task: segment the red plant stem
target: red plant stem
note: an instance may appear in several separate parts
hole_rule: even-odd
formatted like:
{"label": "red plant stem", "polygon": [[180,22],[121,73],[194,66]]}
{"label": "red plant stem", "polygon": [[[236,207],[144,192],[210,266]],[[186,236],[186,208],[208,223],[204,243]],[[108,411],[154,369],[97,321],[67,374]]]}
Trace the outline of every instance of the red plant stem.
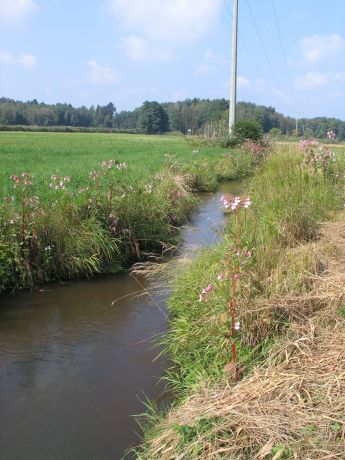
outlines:
{"label": "red plant stem", "polygon": [[112,188],[110,183],[108,189],[109,190],[108,197],[110,208],[111,210],[112,200]]}
{"label": "red plant stem", "polygon": [[21,241],[24,241],[25,225],[25,200],[23,196],[22,201],[22,217],[21,234]]}
{"label": "red plant stem", "polygon": [[234,337],[235,333],[235,316],[236,296],[236,289],[237,285],[236,274],[237,270],[236,263],[234,265],[233,285],[232,296],[230,305],[231,313],[232,324],[231,327],[231,336]]}
{"label": "red plant stem", "polygon": [[[236,365],[237,362],[237,356],[236,347],[236,343],[233,341],[232,345],[232,349],[233,361]],[[237,370],[236,373],[237,375]],[[237,377],[236,378],[237,380]]]}

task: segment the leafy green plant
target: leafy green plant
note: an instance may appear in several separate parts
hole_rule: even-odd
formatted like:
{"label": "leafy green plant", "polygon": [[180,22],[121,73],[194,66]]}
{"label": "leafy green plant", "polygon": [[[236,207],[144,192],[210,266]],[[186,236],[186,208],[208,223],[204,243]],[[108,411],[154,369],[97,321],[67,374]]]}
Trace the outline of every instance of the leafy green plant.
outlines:
{"label": "leafy green plant", "polygon": [[249,139],[253,141],[259,141],[263,135],[263,131],[261,125],[257,122],[253,120],[242,120],[235,123],[234,132],[235,137],[241,142]]}

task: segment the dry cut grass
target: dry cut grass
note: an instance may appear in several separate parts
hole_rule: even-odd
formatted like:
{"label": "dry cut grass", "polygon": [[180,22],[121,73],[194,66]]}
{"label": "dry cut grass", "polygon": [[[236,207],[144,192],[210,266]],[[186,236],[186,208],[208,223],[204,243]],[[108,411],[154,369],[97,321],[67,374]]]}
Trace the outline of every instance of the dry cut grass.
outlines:
{"label": "dry cut grass", "polygon": [[345,459],[345,307],[343,303],[345,298],[345,222],[325,223],[319,240],[293,250],[312,261],[313,272],[303,274],[303,286],[279,296],[271,278],[272,289],[270,297],[262,300],[260,308],[267,312],[283,311],[290,319],[288,326],[263,365],[259,366],[247,377],[237,384],[225,377],[216,387],[206,383],[182,405],[171,412],[163,422],[157,434],[149,443],[145,458],[165,460],[216,459],[325,459]]}

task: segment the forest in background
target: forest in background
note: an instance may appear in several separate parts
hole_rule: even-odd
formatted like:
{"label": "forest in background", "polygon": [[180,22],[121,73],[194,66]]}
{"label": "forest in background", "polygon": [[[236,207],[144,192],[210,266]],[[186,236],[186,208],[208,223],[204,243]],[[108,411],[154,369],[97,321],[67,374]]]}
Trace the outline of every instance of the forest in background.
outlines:
{"label": "forest in background", "polygon": [[[146,101],[142,106],[130,111],[117,111],[116,106],[111,102],[105,105],[74,107],[67,103],[48,104],[35,100],[24,102],[2,97],[0,101],[0,129],[28,129],[34,127],[50,130],[57,128],[63,128],[67,130],[75,128],[89,129],[152,134],[160,134],[166,132],[180,132],[184,134],[221,135],[226,134],[229,105],[226,99],[201,99],[197,98],[174,102],[159,103],[155,101]],[[296,119],[277,112],[274,108],[247,102],[238,102],[237,107],[237,120],[255,120],[261,125],[264,133],[270,133],[277,135],[295,135],[308,138],[312,137],[325,138],[327,131],[333,130],[336,134],[337,138],[341,140],[345,139],[345,122],[339,119],[323,117],[311,118],[299,118],[298,123],[298,128],[296,133]]]}

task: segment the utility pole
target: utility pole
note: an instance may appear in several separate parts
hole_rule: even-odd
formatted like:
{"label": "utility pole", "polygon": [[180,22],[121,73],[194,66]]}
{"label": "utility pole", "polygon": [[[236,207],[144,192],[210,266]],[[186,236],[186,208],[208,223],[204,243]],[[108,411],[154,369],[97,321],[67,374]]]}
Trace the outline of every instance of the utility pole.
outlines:
{"label": "utility pole", "polygon": [[231,87],[230,91],[229,112],[229,135],[232,136],[234,132],[234,128],[236,116],[236,101],[237,79],[237,44],[238,22],[238,0],[234,0],[233,5],[233,13],[232,36],[232,48],[231,71]]}
{"label": "utility pole", "polygon": [[298,135],[299,119],[299,115],[303,115],[303,112],[299,111],[294,112],[296,115],[295,119],[296,121],[296,126],[295,133],[297,137]]}

